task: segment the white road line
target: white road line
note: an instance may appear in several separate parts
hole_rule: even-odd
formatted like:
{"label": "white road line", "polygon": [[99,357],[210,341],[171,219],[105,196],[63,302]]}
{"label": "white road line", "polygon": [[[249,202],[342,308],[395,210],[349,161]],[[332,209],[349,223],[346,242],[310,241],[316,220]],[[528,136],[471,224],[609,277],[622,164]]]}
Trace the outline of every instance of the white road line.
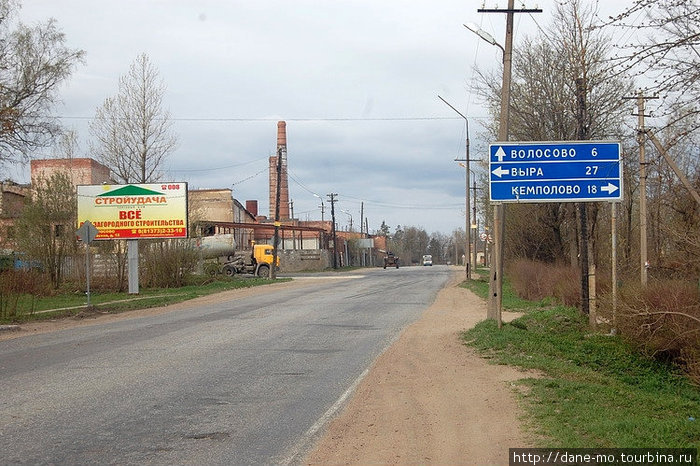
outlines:
{"label": "white road line", "polygon": [[350,386],[326,412],[311,426],[296,445],[291,450],[285,459],[280,462],[280,464],[287,465],[296,464],[293,462],[302,460],[297,457],[306,451],[310,442],[315,436],[337,413],[356,389],[360,383],[370,371],[369,367],[360,374]]}

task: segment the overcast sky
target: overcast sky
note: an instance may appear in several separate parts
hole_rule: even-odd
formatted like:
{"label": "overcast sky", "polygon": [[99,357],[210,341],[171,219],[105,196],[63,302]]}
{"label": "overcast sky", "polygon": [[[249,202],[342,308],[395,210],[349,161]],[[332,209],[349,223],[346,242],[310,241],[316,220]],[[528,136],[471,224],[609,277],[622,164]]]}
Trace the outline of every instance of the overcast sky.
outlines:
{"label": "overcast sky", "polygon": [[[260,213],[268,214],[267,158],[275,153],[277,120],[287,121],[290,196],[297,219],[314,220],[321,218],[318,196],[337,193],[336,216],[340,227],[348,226],[351,217],[358,230],[361,201],[372,233],[385,221],[393,233],[397,225],[422,227],[428,232],[450,233],[465,224],[465,171],[454,159],[464,157],[465,121],[437,98],[438,93],[469,117],[472,157],[483,155],[488,143],[481,136],[486,113],[470,87],[474,67],[494,69],[501,59],[501,50],[483,41],[461,25],[473,21],[503,43],[505,14],[478,14],[482,0],[96,0],[24,0],[20,18],[26,24],[55,17],[70,47],[86,50],[86,65],[80,65],[61,92],[62,105],[55,110],[66,126],[77,131],[80,141],[79,156],[90,156],[88,122],[105,99],[116,94],[118,80],[140,53],[147,53],[168,89],[163,99],[171,114],[179,144],[164,166],[167,180],[188,182],[191,188],[231,188],[238,201],[258,200]],[[538,15],[520,14],[516,16],[515,40],[550,22],[553,0],[525,3],[545,10]],[[29,182],[26,168],[13,175],[21,182]],[[507,6],[506,0],[490,0],[486,6]]]}

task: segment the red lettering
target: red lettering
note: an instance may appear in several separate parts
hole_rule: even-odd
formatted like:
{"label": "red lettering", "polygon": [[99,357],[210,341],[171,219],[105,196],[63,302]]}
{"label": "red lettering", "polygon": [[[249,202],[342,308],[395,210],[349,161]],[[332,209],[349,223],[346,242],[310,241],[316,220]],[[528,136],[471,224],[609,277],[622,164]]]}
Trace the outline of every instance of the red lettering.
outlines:
{"label": "red lettering", "polygon": [[119,211],[119,219],[131,219],[129,220],[137,219],[141,219],[141,211],[139,210],[134,210],[132,211]]}

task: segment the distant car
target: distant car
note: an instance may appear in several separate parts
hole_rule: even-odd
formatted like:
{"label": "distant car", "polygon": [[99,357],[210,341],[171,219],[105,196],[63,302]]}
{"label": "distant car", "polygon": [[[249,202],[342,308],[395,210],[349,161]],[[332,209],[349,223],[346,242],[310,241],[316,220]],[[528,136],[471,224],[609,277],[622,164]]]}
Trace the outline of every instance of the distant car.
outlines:
{"label": "distant car", "polygon": [[392,267],[399,268],[399,257],[395,256],[392,252],[387,252],[384,258],[383,263],[383,268],[386,270],[387,266]]}
{"label": "distant car", "polygon": [[422,260],[423,267],[424,266],[431,266],[433,265],[432,260],[432,256],[430,255],[423,255]]}

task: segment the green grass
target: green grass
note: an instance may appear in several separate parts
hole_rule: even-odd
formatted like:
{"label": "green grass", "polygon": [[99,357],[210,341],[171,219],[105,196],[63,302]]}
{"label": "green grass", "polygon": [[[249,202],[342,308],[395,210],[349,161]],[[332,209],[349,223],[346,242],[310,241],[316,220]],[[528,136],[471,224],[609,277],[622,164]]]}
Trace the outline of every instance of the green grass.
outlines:
{"label": "green grass", "polygon": [[463,334],[464,341],[477,349],[495,362],[538,371],[543,376],[522,379],[520,390],[526,411],[525,422],[534,434],[538,447],[682,448],[700,448],[700,390],[683,377],[677,368],[640,356],[619,337],[590,333],[586,318],[578,310],[564,307],[536,308],[498,330],[495,321],[485,321]]}
{"label": "green grass", "polygon": [[[245,278],[233,277],[214,280],[208,279],[201,284],[194,284],[176,288],[141,288],[138,295],[131,295],[125,292],[91,292],[90,301],[92,308],[104,312],[116,313],[131,310],[162,306],[176,303],[228,290],[269,284],[282,281],[286,281],[290,279],[277,279],[276,281],[259,278]],[[21,295],[17,297],[17,315],[0,317],[0,324],[15,323],[37,320],[53,319],[57,317],[73,315],[87,311],[87,297],[85,292],[74,292],[66,291],[53,296],[39,297],[28,295]]]}

